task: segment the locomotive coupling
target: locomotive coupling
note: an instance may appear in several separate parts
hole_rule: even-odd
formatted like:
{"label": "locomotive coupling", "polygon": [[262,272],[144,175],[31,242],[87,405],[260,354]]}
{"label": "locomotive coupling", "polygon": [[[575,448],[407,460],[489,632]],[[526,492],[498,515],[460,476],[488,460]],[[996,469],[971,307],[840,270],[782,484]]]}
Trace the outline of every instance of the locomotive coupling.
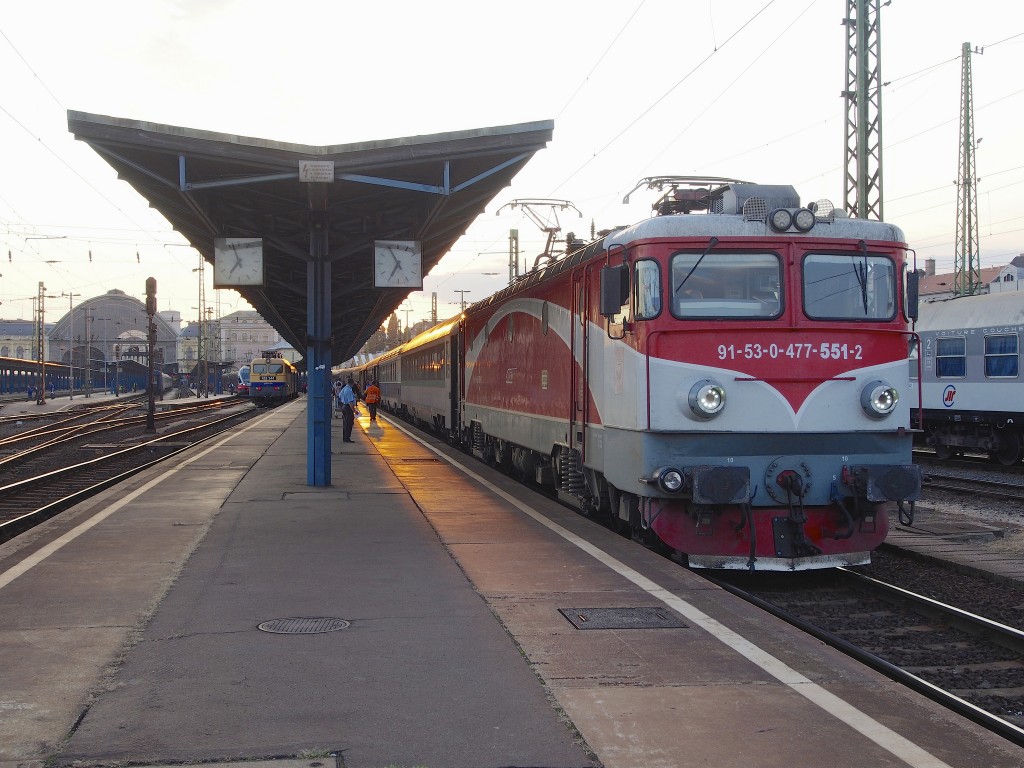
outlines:
{"label": "locomotive coupling", "polygon": [[793,470],[788,469],[780,473],[776,478],[776,483],[782,488],[797,498],[802,498],[804,494],[804,484],[803,479],[800,474]]}

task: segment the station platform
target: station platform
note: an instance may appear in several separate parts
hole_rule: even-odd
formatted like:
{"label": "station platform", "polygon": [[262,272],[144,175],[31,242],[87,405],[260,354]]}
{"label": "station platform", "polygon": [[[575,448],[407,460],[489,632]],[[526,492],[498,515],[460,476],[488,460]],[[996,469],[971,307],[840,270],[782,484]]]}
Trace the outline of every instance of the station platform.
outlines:
{"label": "station platform", "polygon": [[929,505],[921,505],[916,511],[913,524],[907,525],[892,520],[884,547],[909,553],[926,560],[934,560],[953,565],[962,572],[979,573],[987,577],[1016,582],[1024,581],[1024,520],[1020,525],[1011,527],[987,524],[973,520],[953,519],[946,510]]}
{"label": "station platform", "polygon": [[0,547],[0,768],[231,763],[282,768],[586,768],[666,768],[741,765],[756,768],[899,766],[1000,768],[1021,765],[1022,750],[886,679],[685,570],[466,457],[386,419],[371,425],[363,414],[351,444],[341,442],[341,420],[333,421],[332,488],[307,487],[305,398],[246,422],[231,435],[186,451]]}

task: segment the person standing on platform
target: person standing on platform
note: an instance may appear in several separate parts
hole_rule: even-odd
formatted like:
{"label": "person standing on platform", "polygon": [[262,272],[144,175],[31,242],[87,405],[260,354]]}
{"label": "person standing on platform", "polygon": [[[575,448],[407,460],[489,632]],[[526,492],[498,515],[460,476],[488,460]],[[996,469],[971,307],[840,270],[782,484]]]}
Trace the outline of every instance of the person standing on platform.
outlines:
{"label": "person standing on platform", "polygon": [[343,430],[343,442],[354,442],[351,437],[353,426],[354,425],[356,396],[354,391],[353,380],[350,376],[340,391],[339,398],[342,408]]}
{"label": "person standing on platform", "polygon": [[368,407],[371,423],[376,423],[376,418],[378,405],[381,397],[381,391],[376,380],[373,380],[363,394],[363,398]]}

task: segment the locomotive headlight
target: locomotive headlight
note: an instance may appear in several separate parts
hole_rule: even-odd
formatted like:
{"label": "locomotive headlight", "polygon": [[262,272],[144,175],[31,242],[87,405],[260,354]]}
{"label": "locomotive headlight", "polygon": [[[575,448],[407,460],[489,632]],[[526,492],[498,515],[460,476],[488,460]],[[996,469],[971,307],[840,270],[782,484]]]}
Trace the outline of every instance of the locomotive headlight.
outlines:
{"label": "locomotive headlight", "polygon": [[694,414],[703,419],[709,419],[715,417],[725,406],[726,396],[724,388],[714,380],[704,379],[694,384],[689,391],[688,399],[689,407]]}
{"label": "locomotive headlight", "polygon": [[814,227],[816,220],[815,214],[810,210],[806,208],[802,208],[793,213],[793,224],[796,229],[801,232],[808,232]]}
{"label": "locomotive headlight", "polygon": [[769,223],[772,229],[778,232],[783,232],[789,229],[793,222],[792,214],[788,210],[783,208],[779,208],[771,212],[769,216]]}
{"label": "locomotive headlight", "polygon": [[666,467],[656,471],[655,475],[657,480],[657,485],[663,492],[670,493],[676,493],[681,490],[684,484],[684,477],[681,471],[677,469]]}
{"label": "locomotive headlight", "polygon": [[899,399],[899,393],[894,387],[883,381],[877,380],[871,382],[864,387],[861,394],[861,404],[863,409],[868,416],[878,419],[886,417],[894,411]]}

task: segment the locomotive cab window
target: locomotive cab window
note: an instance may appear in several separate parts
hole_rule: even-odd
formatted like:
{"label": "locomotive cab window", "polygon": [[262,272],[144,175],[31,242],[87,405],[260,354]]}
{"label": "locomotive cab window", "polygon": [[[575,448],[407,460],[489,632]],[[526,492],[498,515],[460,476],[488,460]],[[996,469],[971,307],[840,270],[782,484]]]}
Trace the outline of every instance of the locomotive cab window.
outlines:
{"label": "locomotive cab window", "polygon": [[662,300],[661,295],[661,275],[658,263],[650,260],[641,260],[636,263],[634,281],[635,289],[634,296],[636,304],[635,315],[638,320],[653,319],[661,313]]}
{"label": "locomotive cab window", "polygon": [[283,364],[279,362],[269,362],[267,363],[254,363],[251,367],[251,373],[260,374],[281,374],[284,370]]}
{"label": "locomotive cab window", "polygon": [[837,254],[812,253],[805,256],[803,264],[803,293],[805,314],[811,319],[836,320],[888,321],[895,317],[897,288],[895,262],[886,256],[857,253]]}
{"label": "locomotive cab window", "polygon": [[707,253],[695,252],[675,254],[671,260],[671,306],[673,315],[680,319],[735,318],[769,318],[779,316],[782,308],[781,295],[781,265],[779,257],[773,253],[729,253],[712,251]]}

